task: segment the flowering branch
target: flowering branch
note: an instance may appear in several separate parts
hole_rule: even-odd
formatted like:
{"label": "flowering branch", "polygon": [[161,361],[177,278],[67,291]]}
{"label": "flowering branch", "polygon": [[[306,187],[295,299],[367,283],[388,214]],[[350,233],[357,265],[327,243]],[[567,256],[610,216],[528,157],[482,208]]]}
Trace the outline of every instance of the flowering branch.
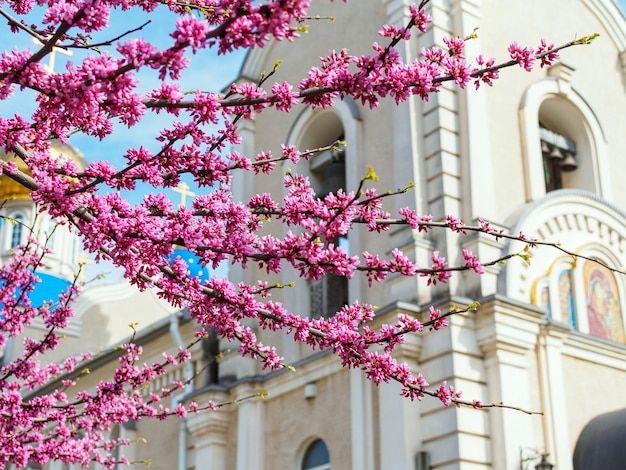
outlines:
{"label": "flowering branch", "polygon": [[[372,234],[388,230],[393,225],[405,225],[425,234],[436,227],[458,233],[479,232],[500,239],[518,240],[529,246],[552,246],[571,256],[575,255],[557,245],[503,232],[481,220],[473,227],[451,216],[437,222],[406,207],[393,216],[383,209],[383,201],[409,190],[412,186],[380,194],[368,185],[378,179],[372,168],[352,192],[341,190],[319,197],[305,176],[290,171],[283,177],[283,196],[277,201],[269,194],[258,194],[245,201],[234,200],[231,188],[233,177],[247,171],[271,174],[279,162],[299,163],[344,142],[302,151],[283,145],[279,154],[242,155],[226,148],[240,143],[238,124],[272,108],[287,113],[297,106],[330,108],[335,100],[350,97],[374,109],[386,97],[400,103],[414,96],[426,100],[447,81],[462,87],[492,85],[501,69],[518,65],[526,70],[553,64],[562,49],[591,42],[593,34],[556,47],[542,40],[537,49],[510,44],[509,59],[498,63],[478,55],[471,64],[465,57],[465,43],[473,38],[444,38],[444,47],[423,48],[419,59],[405,64],[395,46],[426,30],[431,19],[425,11],[428,0],[409,8],[410,17],[405,26],[383,25],[379,32],[387,45],[372,44],[372,55],[352,55],[346,50],[332,51],[297,84],[270,82],[278,66],[254,82],[235,82],[223,96],[206,91],[182,92],[178,82],[192,55],[213,47],[220,53],[265,46],[271,40],[296,40],[308,15],[308,0],[269,2],[238,0],[168,2],[164,0],[41,2],[36,12],[32,1],[14,0],[0,11],[13,33],[25,32],[43,43],[36,51],[14,49],[0,55],[0,101],[26,90],[36,93],[35,110],[31,116],[0,117],[0,148],[21,158],[29,170],[20,170],[14,162],[0,161],[1,173],[31,191],[31,200],[58,222],[71,224],[81,236],[86,250],[124,269],[127,280],[142,289],[155,289],[161,298],[178,308],[185,308],[205,332],[212,327],[222,339],[238,342],[241,355],[259,359],[265,369],[292,369],[273,347],[262,344],[250,323],[267,330],[284,331],[312,348],[331,349],[346,367],[360,368],[375,384],[396,380],[407,398],[437,397],[444,405],[515,408],[507,404],[461,400],[459,392],[443,383],[436,390],[392,355],[407,335],[444,328],[450,315],[473,312],[478,303],[443,313],[432,306],[424,323],[405,315],[394,325],[370,328],[375,312],[373,306],[358,302],[343,307],[333,317],[310,319],[272,300],[272,293],[291,284],[236,284],[214,276],[206,281],[190,275],[187,263],[174,252],[174,244],[193,252],[204,269],[229,261],[247,268],[250,262],[272,275],[291,265],[304,280],[315,281],[330,273],[348,278],[363,272],[371,285],[391,274],[425,277],[428,285],[447,282],[454,273],[470,270],[480,276],[486,268],[514,257],[530,258],[525,250],[482,263],[471,251],[461,250],[457,266],[433,251],[429,265],[420,266],[396,248],[385,260],[375,253],[350,254],[336,242],[362,223]],[[28,298],[46,250],[33,235],[0,273],[1,328],[10,336],[17,336],[38,315],[48,328],[43,341],[27,340],[23,356],[2,368],[0,380],[0,468],[59,460],[84,465],[94,462],[110,467],[114,466],[113,448],[128,441],[105,439],[112,426],[134,419],[164,419],[225,405],[191,403],[170,408],[164,402],[187,385],[197,374],[146,396],[140,390],[169,369],[190,360],[189,348],[201,340],[201,332],[189,346],[152,364],[138,365],[142,349],[134,337],[120,349],[119,364],[110,380],[101,381],[93,391],[79,390],[80,363],[94,358],[88,354],[41,368],[37,358],[60,343],[57,331],[72,317],[71,303],[79,291],[78,275],[54,305],[31,306]],[[116,122],[133,129],[148,114],[164,112],[176,118],[154,137],[155,151],[143,147],[127,149],[120,169],[108,161],[92,162],[83,169],[70,159],[53,157],[50,141],[66,142],[75,132],[104,139],[113,133]],[[128,10],[134,7],[149,12],[156,8],[169,9],[176,17],[169,46],[162,49],[134,35],[148,23],[104,41],[89,43],[91,33],[106,30],[113,7]],[[119,194],[143,181],[160,190],[175,187],[186,174],[209,192],[196,196],[191,207],[176,208],[163,194],[147,194],[142,203],[133,206]],[[40,62],[57,47],[99,52],[68,64],[65,71],[48,73]],[[139,94],[139,71],[154,74],[159,85]],[[264,224],[273,220],[286,229],[279,235],[267,234]],[[18,18],[41,13],[40,25],[28,26]]]}

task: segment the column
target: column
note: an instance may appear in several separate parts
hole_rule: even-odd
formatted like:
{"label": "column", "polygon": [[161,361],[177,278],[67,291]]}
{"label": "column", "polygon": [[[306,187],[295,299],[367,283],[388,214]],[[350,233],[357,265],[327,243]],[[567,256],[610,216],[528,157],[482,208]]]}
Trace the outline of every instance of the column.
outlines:
{"label": "column", "polygon": [[[423,423],[420,419],[423,404],[414,402],[400,396],[401,387],[396,382],[387,384],[381,384],[378,389],[379,439],[380,467],[386,470],[402,470],[414,468],[415,454],[422,449]],[[414,374],[418,374],[417,360],[419,356],[421,347],[421,338],[417,335],[407,335],[403,344],[398,346],[393,355],[396,360],[407,362]],[[397,323],[397,311],[391,319],[385,315],[384,322],[390,324]]]}

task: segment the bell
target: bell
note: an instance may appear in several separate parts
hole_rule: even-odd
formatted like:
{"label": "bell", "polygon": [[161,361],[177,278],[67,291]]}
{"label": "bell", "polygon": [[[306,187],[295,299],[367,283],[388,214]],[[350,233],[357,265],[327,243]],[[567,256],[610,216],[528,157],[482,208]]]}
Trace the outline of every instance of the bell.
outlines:
{"label": "bell", "polygon": [[575,157],[569,152],[565,152],[565,156],[561,162],[561,167],[562,171],[567,172],[575,171],[578,167]]}
{"label": "bell", "polygon": [[541,143],[541,148],[542,154],[546,154],[546,155],[550,153],[550,147],[547,142],[542,140]]}
{"label": "bell", "polygon": [[549,154],[549,158],[553,160],[563,160],[563,155],[561,151],[558,147],[555,146]]}

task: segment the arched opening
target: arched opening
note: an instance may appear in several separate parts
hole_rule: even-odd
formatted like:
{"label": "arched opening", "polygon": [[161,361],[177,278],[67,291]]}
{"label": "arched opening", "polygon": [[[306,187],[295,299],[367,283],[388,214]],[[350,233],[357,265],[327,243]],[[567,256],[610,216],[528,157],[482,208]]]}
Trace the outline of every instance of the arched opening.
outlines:
{"label": "arched opening", "polygon": [[543,161],[546,192],[559,189],[570,188],[582,189],[597,193],[600,188],[596,176],[598,172],[594,165],[594,152],[589,136],[589,132],[582,115],[572,103],[560,96],[551,96],[544,100],[539,109],[539,131]]}
{"label": "arched opening", "polygon": [[[322,152],[311,158],[309,167],[314,188],[318,196],[322,197],[331,192],[346,188],[345,148],[337,147]],[[298,144],[299,149],[303,150],[324,147],[330,145],[339,140],[343,140],[345,135],[343,126],[339,117],[333,113],[323,113],[313,118],[304,131],[303,135]]]}
{"label": "arched opening", "polygon": [[520,106],[520,118],[524,155],[525,183],[528,201],[536,200],[557,189],[582,189],[608,199],[611,198],[608,150],[602,129],[596,115],[585,100],[572,87],[570,81],[575,69],[561,63],[550,68],[548,77],[531,85],[525,93]]}
{"label": "arched opening", "polygon": [[[312,185],[318,197],[323,198],[330,194],[347,188],[346,167],[346,151],[342,146],[336,146],[323,151],[311,158],[309,164],[309,174]],[[315,318],[332,316],[348,302],[348,280],[344,277],[329,273],[320,279],[310,282],[309,286],[310,304],[310,318]],[[325,147],[344,139],[344,128],[338,115],[332,112],[325,112],[313,117],[305,127],[298,142],[298,148],[304,150]],[[349,250],[347,237],[339,237],[332,240],[325,240],[325,242]]]}
{"label": "arched opening", "polygon": [[578,324],[575,307],[573,265],[570,257],[563,257],[553,261],[546,275],[535,280],[533,284],[533,289],[531,293],[531,303],[545,310],[547,317],[553,321],[557,321],[573,328],[577,328]]}
{"label": "arched opening", "polygon": [[25,218],[22,213],[16,213],[11,217],[12,221],[11,226],[12,224],[9,240],[9,248],[14,249],[22,244],[24,228]]}
{"label": "arched opening", "polygon": [[318,439],[309,445],[305,452],[304,456],[302,460],[301,470],[331,470],[329,451],[326,445],[322,439]]}

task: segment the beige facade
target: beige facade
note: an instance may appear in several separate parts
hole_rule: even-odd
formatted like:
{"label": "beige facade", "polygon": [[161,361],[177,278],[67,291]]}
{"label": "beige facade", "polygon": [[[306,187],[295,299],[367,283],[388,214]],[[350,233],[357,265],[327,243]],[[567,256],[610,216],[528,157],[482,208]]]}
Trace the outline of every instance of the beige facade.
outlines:
{"label": "beige facade", "polygon": [[[258,332],[264,343],[275,345],[297,372],[262,372],[258,364],[228,352],[220,362],[218,383],[207,384],[201,376],[181,400],[225,402],[266,391],[270,396],[190,417],[179,423],[138,422],[130,431],[149,440],[131,449],[133,460],[151,459],[153,470],[301,470],[308,447],[321,438],[327,447],[331,465],[314,468],[349,470],[423,470],[422,461],[439,470],[461,470],[534,468],[538,460],[524,460],[534,452],[546,454],[557,470],[573,470],[572,456],[580,431],[596,415],[626,407],[626,343],[623,326],[626,309],[626,279],[582,258],[577,260],[553,248],[535,248],[530,265],[518,259],[488,268],[485,276],[457,275],[447,284],[428,289],[424,278],[391,278],[369,289],[363,276],[350,280],[347,297],[379,306],[375,323],[393,323],[399,313],[421,316],[431,304],[446,309],[480,300],[478,312],[453,317],[448,329],[409,338],[395,353],[436,387],[444,380],[463,391],[463,397],[488,403],[501,402],[545,414],[535,416],[512,410],[444,407],[432,398],[419,403],[401,398],[395,384],[371,385],[359,371],[344,370],[333,354],[311,350],[278,333]],[[465,36],[479,26],[479,38],[468,43],[468,58],[480,52],[506,60],[510,41],[536,46],[542,36],[556,45],[597,31],[601,36],[590,46],[567,49],[558,65],[528,73],[516,68],[504,70],[494,87],[465,91],[446,85],[426,103],[413,98],[399,107],[385,100],[375,111],[346,99],[330,110],[295,109],[291,114],[267,113],[242,125],[241,152],[278,151],[283,141],[303,149],[327,145],[340,136],[346,140],[345,171],[347,190],[355,189],[369,165],[377,171],[380,190],[402,188],[415,181],[416,189],[387,202],[391,211],[408,205],[439,220],[454,214],[473,224],[479,216],[511,233],[557,242],[572,252],[620,269],[626,264],[626,187],[624,180],[626,137],[626,18],[612,0],[452,0],[432,2],[433,25],[429,32],[400,47],[406,60],[418,59],[420,48],[442,43],[443,36]],[[274,80],[298,83],[317,58],[343,46],[355,53],[367,53],[381,23],[405,24],[409,8],[402,0],[362,2],[316,2],[312,14],[337,17],[335,22],[312,21],[309,32],[294,45],[277,43],[247,55],[240,77],[255,80],[279,60],[283,61]],[[445,231],[424,234],[400,227],[380,236],[358,229],[348,237],[349,251],[387,253],[397,247],[426,267],[433,249],[455,264],[462,263],[461,249],[470,248],[485,262],[522,249],[524,244],[477,235],[462,236]],[[172,350],[194,331],[192,323],[169,315],[156,301],[140,309],[162,319],[139,336],[146,345],[146,361],[157,357],[164,348]],[[574,143],[577,170],[562,173],[561,188],[547,191],[544,166],[545,149],[567,153]],[[295,288],[283,291],[280,298],[291,311],[308,314],[312,302],[310,285],[298,279],[294,270],[288,268],[270,281],[297,283]],[[282,195],[281,180],[273,176],[240,175],[233,190],[243,201],[259,191]],[[264,274],[234,267],[231,280],[253,282]],[[308,174],[320,188],[324,178],[305,163],[291,170]],[[103,296],[101,309],[114,321],[113,311],[122,309]],[[192,364],[199,370],[205,358],[198,347]],[[104,360],[94,370],[94,379],[111,366]],[[83,321],[80,334],[88,339],[92,325]],[[85,310],[97,316],[96,304]],[[237,349],[221,342],[220,349]]]}

